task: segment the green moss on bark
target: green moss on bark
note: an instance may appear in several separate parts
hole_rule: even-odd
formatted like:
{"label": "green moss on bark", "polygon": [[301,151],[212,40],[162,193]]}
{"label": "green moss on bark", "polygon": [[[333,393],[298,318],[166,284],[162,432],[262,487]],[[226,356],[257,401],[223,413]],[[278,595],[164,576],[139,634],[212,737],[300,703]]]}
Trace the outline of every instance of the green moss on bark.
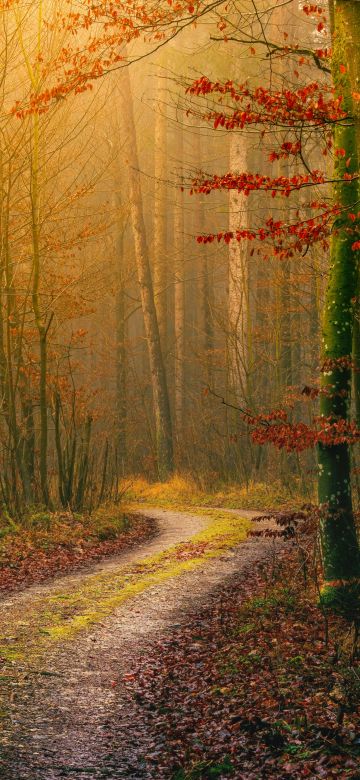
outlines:
{"label": "green moss on bark", "polygon": [[339,581],[338,584],[334,584],[330,585],[325,583],[321,591],[320,598],[320,606],[325,611],[330,611],[338,614],[350,621],[359,621],[360,617],[360,582]]}
{"label": "green moss on bark", "polygon": [[[335,91],[349,117],[336,125],[334,133],[335,161],[334,174],[334,200],[342,208],[334,223],[331,242],[330,269],[324,312],[322,354],[326,366],[322,376],[322,387],[326,392],[321,396],[320,409],[321,415],[332,421],[349,419],[351,387],[351,362],[353,335],[353,300],[357,294],[358,282],[359,253],[353,251],[354,236],[349,229],[349,212],[358,212],[359,188],[357,178],[352,179],[344,178],[344,174],[357,175],[359,171],[357,141],[357,123],[353,118],[353,103],[349,59],[349,21],[354,12],[354,2],[341,0],[335,5],[332,71]],[[325,581],[322,597],[322,603],[338,612],[348,615],[350,610],[354,610],[359,597],[356,579],[360,577],[360,554],[353,513],[350,474],[350,457],[348,443],[335,446],[321,444],[318,451],[319,473],[318,489],[320,502],[324,510],[321,525],[321,538]],[[348,359],[348,365],[337,367],[336,362],[343,358]],[[360,59],[359,47],[355,56]],[[337,156],[336,149],[344,150]]]}

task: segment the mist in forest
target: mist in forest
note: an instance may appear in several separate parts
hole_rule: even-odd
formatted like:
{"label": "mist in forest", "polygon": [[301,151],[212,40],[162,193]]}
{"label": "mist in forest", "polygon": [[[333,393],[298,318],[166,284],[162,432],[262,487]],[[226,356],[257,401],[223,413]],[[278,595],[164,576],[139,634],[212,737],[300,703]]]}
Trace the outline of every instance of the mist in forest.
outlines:
{"label": "mist in forest", "polygon": [[360,5],[359,1],[239,0],[0,0],[0,776],[7,780],[55,780],[66,777],[159,780],[359,778],[360,496]]}
{"label": "mist in forest", "polygon": [[[251,55],[245,36],[256,36],[259,22],[253,14],[242,12],[244,42],[221,41],[217,10],[196,27],[190,25],[164,45],[131,42],[117,67],[76,94],[51,96],[51,79],[42,63],[55,62],[71,41],[71,31],[55,24],[62,4],[36,3],[17,3],[4,14],[2,98],[1,204],[2,261],[0,350],[1,414],[0,424],[1,496],[10,512],[21,513],[29,503],[87,509],[117,494],[121,478],[134,474],[163,480],[175,472],[191,475],[201,487],[227,481],[247,485],[253,481],[303,480],[314,465],[311,454],[285,462],[281,455],[253,443],[243,416],[245,411],[264,412],[282,405],[291,393],[294,408],[301,383],[310,385],[318,362],[318,324],[323,292],[323,258],[317,249],[310,249],[299,271],[297,259],[263,258],[250,242],[220,241],[199,244],[199,237],[237,229],[256,229],[270,213],[285,220],[294,209],[302,209],[303,192],[269,205],[267,194],[260,191],[249,197],[230,189],[198,194],[192,191],[195,180],[236,171],[275,171],[268,154],[275,140],[252,126],[233,133],[207,122],[205,104],[188,94],[187,87],[200,76],[281,87],[289,79],[284,60]],[[310,36],[296,3],[265,16],[268,34],[276,41],[286,13],[287,35]],[[49,91],[48,104],[32,113],[22,109],[31,94]],[[278,159],[278,175],[285,174],[289,161]],[[296,410],[301,419],[309,417],[307,407]],[[229,23],[237,25],[235,6]]]}

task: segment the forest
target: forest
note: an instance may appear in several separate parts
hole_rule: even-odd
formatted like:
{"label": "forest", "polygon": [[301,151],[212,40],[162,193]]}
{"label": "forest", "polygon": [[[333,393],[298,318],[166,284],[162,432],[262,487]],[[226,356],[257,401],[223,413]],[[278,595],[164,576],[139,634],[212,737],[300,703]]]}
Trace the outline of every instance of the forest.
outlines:
{"label": "forest", "polygon": [[0,777],[6,780],[223,780],[360,779],[360,0],[117,0],[0,0]]}

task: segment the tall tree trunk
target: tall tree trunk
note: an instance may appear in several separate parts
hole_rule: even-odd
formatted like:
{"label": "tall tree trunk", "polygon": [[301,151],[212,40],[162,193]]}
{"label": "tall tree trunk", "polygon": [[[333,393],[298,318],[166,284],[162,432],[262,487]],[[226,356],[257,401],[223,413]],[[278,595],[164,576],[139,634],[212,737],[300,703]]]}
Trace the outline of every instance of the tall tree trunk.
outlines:
{"label": "tall tree trunk", "polygon": [[[246,241],[238,242],[234,240],[229,244],[228,299],[228,351],[229,388],[236,397],[238,401],[242,401],[247,395],[248,344],[248,319],[249,315],[248,286],[248,247]],[[248,218],[247,211],[248,206],[247,197],[232,190],[229,197],[229,230],[234,231],[240,228],[246,228]],[[247,170],[247,156],[246,141],[242,133],[232,133],[230,141],[230,170],[234,173],[241,173]]]}
{"label": "tall tree trunk", "polygon": [[167,292],[168,280],[167,257],[167,207],[166,203],[167,191],[166,181],[167,173],[167,122],[166,99],[166,79],[161,75],[158,79],[155,127],[155,156],[154,160],[155,190],[154,215],[153,264],[154,295],[159,328],[163,358],[166,354],[167,344],[168,315],[167,304]]}
{"label": "tall tree trunk", "polygon": [[33,121],[32,148],[31,200],[32,237],[33,269],[32,304],[39,341],[39,356],[40,366],[39,389],[40,424],[40,438],[39,455],[40,479],[43,502],[48,506],[49,500],[47,466],[48,424],[47,393],[46,389],[47,373],[47,328],[44,316],[41,311],[40,298],[40,278],[41,268],[40,247],[39,184],[39,117],[35,115]]}
{"label": "tall tree trunk", "polygon": [[[120,473],[124,475],[126,459],[126,419],[127,415],[126,392],[126,345],[125,340],[126,336],[125,313],[125,282],[124,253],[123,226],[118,218],[115,228],[117,232],[116,241],[117,285],[115,303],[116,333],[116,439],[117,459],[120,469]],[[117,205],[121,206],[121,201],[119,197],[120,203]]]}
{"label": "tall tree trunk", "polygon": [[[282,397],[287,387],[293,383],[292,376],[292,327],[291,298],[292,292],[291,259],[284,259],[280,264],[280,299],[281,303],[280,332],[280,391]],[[280,29],[286,29],[287,33],[286,41],[289,46],[294,45],[294,25],[297,3],[292,0],[291,4],[284,7],[280,6],[272,19],[273,24],[278,23]],[[280,83],[280,89],[286,89],[288,78],[288,61],[283,57],[278,63]],[[289,158],[278,160],[278,175],[287,178],[291,176]],[[286,223],[291,221],[291,211],[288,199],[283,199],[283,205],[280,210],[280,218]],[[285,132],[282,140],[287,140]]]}
{"label": "tall tree trunk", "polygon": [[[40,290],[41,274],[40,223],[40,194],[39,189],[40,167],[40,117],[36,112],[32,118],[31,133],[31,165],[30,188],[31,219],[32,259],[32,306],[39,343],[39,398],[40,420],[39,463],[42,498],[45,504],[49,506],[48,470],[47,466],[48,432],[47,386],[47,337],[49,326],[42,311]],[[25,63],[30,81],[34,92],[39,90],[41,82],[41,38],[43,23],[43,4],[41,0],[38,5],[36,37],[37,60],[34,68],[24,52]],[[20,44],[23,48],[21,25],[19,25]]]}
{"label": "tall tree trunk", "polygon": [[280,370],[281,392],[283,394],[287,387],[292,384],[292,343],[291,320],[290,301],[291,279],[291,264],[290,260],[284,260],[281,264],[280,275],[281,291],[280,289],[281,307],[281,320],[280,343]]}
{"label": "tall tree trunk", "polygon": [[[353,299],[357,296],[359,253],[352,250],[353,236],[348,233],[348,212],[358,211],[359,189],[357,180],[341,181],[345,173],[357,175],[359,171],[359,160],[357,152],[357,120],[338,123],[335,130],[334,146],[345,150],[345,156],[336,158],[334,176],[337,181],[334,187],[335,200],[344,210],[336,219],[333,228],[331,246],[331,265],[324,310],[322,351],[324,361],[330,361],[322,374],[322,387],[328,393],[321,395],[320,410],[322,416],[333,421],[349,420],[351,383],[351,360],[353,329]],[[350,474],[350,457],[348,443],[332,446],[320,444],[318,452],[319,468],[319,500],[323,510],[321,525],[321,535],[324,569],[324,583],[322,591],[322,600],[325,606],[352,616],[352,611],[359,603],[360,581],[360,553],[353,513]],[[349,69],[357,78],[360,74],[360,49],[357,38],[360,28],[360,4],[353,0],[338,0],[334,8],[333,55],[332,65],[335,94],[342,97],[342,106],[351,116],[355,115],[352,97],[354,87],[349,76]],[[349,362],[344,366],[337,364],[342,359]]]}
{"label": "tall tree trunk", "polygon": [[[357,302],[354,313],[353,332],[352,352],[353,364],[353,389],[354,395],[355,413],[357,425],[360,429],[360,308],[358,300]],[[358,282],[358,299],[359,295],[360,286]]]}
{"label": "tall tree trunk", "polygon": [[[248,245],[246,241],[238,242],[234,240],[229,244],[228,281],[227,360],[227,386],[233,403],[242,406],[247,403],[249,390],[248,377],[249,344],[250,332],[249,290]],[[227,412],[228,452],[227,469],[233,478],[238,479],[240,475],[248,482],[250,471],[251,454],[249,438],[242,421],[239,425],[239,415],[229,408]],[[229,230],[233,232],[240,228],[245,229],[248,224],[248,200],[244,194],[230,191],[229,198]],[[236,173],[241,173],[247,170],[247,140],[243,133],[232,133],[230,139],[230,171]],[[247,445],[239,446],[236,435],[240,432],[242,443],[247,439]]]}
{"label": "tall tree trunk", "polygon": [[[211,285],[208,247],[206,245],[201,248],[198,261],[199,271],[199,298],[198,302],[199,312],[199,346],[200,356],[203,361],[203,377],[205,382],[209,385],[211,384],[213,340],[213,330],[211,306]],[[197,203],[199,226],[199,233],[206,232],[205,224],[206,216],[206,208],[207,196],[204,195],[197,198]],[[204,145],[204,140],[198,131],[196,137],[197,165],[201,171],[206,162],[202,152]],[[207,152],[209,155],[209,148]]]}
{"label": "tall tree trunk", "polygon": [[120,112],[123,119],[123,132],[126,139],[126,153],[128,169],[130,196],[130,210],[133,230],[135,254],[149,358],[153,396],[156,438],[158,468],[159,478],[164,480],[173,472],[173,446],[171,417],[166,377],[161,347],[158,323],[155,305],[152,279],[146,237],[142,205],[142,198],[136,133],[134,119],[132,97],[128,69],[124,67],[120,93]]}
{"label": "tall tree trunk", "polygon": [[[175,243],[174,292],[174,319],[175,341],[175,369],[174,373],[175,381],[175,421],[177,439],[180,455],[183,435],[185,400],[184,396],[185,390],[185,292],[184,269],[184,194],[178,183],[175,198]],[[180,124],[176,134],[177,155],[181,164],[183,160],[183,130]],[[178,173],[182,175],[182,170]]]}

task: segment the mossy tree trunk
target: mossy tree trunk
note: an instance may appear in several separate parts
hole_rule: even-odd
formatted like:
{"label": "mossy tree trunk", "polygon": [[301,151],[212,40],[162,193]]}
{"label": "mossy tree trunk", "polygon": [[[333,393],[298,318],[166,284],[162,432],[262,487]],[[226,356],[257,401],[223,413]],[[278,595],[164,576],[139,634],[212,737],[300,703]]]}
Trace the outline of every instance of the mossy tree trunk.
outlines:
{"label": "mossy tree trunk", "polygon": [[[348,420],[350,413],[351,378],[351,362],[353,331],[353,300],[357,294],[359,253],[352,250],[354,235],[349,232],[349,212],[358,212],[359,188],[357,178],[349,181],[343,179],[344,174],[358,174],[357,127],[356,117],[337,124],[334,135],[334,147],[345,151],[343,156],[335,156],[334,184],[334,196],[342,211],[336,218],[332,233],[330,267],[323,322],[322,354],[325,365],[322,375],[321,415],[333,421]],[[323,511],[321,523],[321,537],[324,573],[324,582],[322,590],[322,604],[351,618],[358,611],[360,588],[360,554],[352,506],[349,445],[344,443],[336,446],[319,444],[319,500]],[[353,38],[360,32],[360,3],[349,0],[341,0],[334,5],[333,54],[332,70],[336,95],[342,98],[342,105],[350,117],[354,117],[352,93],[354,89],[350,72],[355,67],[354,58],[360,63],[360,46],[353,46]],[[342,368],[339,361],[345,359]]]}
{"label": "mossy tree trunk", "polygon": [[356,422],[358,427],[360,427],[360,308],[359,303],[360,281],[358,278],[358,284],[357,299],[354,312],[353,331],[352,351],[353,369],[353,382],[354,404]]}

